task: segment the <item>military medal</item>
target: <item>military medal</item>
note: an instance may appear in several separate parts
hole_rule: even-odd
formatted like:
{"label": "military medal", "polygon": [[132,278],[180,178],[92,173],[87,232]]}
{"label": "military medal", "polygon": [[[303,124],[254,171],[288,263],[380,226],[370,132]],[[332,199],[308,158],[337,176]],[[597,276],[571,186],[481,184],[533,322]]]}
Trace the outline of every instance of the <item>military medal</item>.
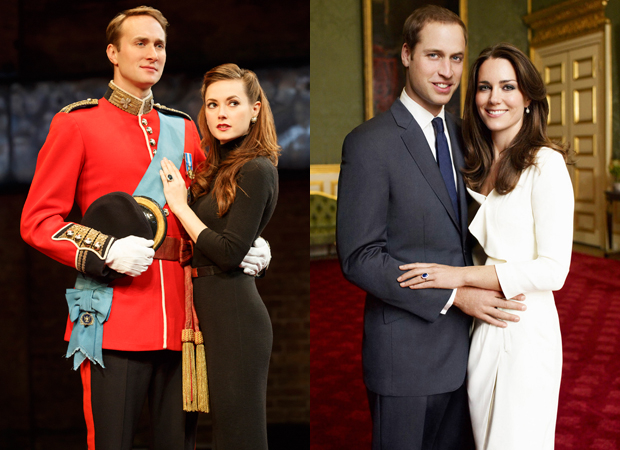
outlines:
{"label": "military medal", "polygon": [[184,153],[184,156],[186,168],[186,172],[188,177],[193,180],[195,176],[194,172],[193,171],[193,165],[192,154],[190,153]]}
{"label": "military medal", "polygon": [[[188,177],[192,180],[194,180],[195,176],[194,172],[193,171],[193,163],[192,154],[190,153],[184,153],[184,158],[186,169],[186,173]],[[191,193],[191,188],[190,186],[187,190],[187,200],[188,204],[191,203],[192,194]]]}
{"label": "military medal", "polygon": [[80,323],[81,325],[86,327],[91,325],[94,323],[94,319],[93,315],[89,312],[84,312],[80,317]]}

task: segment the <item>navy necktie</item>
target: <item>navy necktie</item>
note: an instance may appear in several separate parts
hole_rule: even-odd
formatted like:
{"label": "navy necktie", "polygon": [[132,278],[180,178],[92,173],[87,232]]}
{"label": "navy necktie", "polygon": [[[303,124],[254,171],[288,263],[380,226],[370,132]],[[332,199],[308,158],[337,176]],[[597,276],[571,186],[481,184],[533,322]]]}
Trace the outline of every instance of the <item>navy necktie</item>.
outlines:
{"label": "navy necktie", "polygon": [[458,200],[455,183],[452,162],[448,145],[444,130],[443,120],[439,117],[435,117],[432,122],[436,135],[436,142],[437,160],[439,167],[442,176],[452,202],[453,207],[456,214],[457,221],[460,221],[459,215]]}

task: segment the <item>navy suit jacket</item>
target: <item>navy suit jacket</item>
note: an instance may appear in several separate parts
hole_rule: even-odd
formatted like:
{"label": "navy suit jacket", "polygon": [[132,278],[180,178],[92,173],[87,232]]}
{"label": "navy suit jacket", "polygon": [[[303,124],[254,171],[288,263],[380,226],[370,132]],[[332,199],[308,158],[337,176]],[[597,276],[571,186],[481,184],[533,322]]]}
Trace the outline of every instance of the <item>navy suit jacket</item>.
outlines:
{"label": "navy suit jacket", "polygon": [[364,317],[363,352],[364,382],[371,391],[384,396],[409,396],[430,395],[454,391],[462,385],[465,379],[469,345],[469,331],[472,319],[453,306],[445,315],[440,314],[453,290],[437,289],[412,290],[400,287],[396,280],[402,273],[398,266],[405,263],[428,262],[458,266],[471,265],[471,255],[466,243],[467,227],[466,190],[459,169],[463,167],[460,126],[455,118],[446,114],[454,162],[457,169],[457,185],[461,215],[458,222],[436,160],[420,127],[398,98],[390,110],[364,123],[351,132],[344,141],[338,191],[337,244],[342,270],[347,279],[367,292]]}

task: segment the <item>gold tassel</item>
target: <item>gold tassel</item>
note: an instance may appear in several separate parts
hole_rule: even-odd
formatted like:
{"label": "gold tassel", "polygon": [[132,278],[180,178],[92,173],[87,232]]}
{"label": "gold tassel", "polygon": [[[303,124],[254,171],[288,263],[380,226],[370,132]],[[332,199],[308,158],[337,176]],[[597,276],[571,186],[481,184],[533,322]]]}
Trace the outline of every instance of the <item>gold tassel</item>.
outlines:
{"label": "gold tassel", "polygon": [[209,411],[209,402],[208,383],[206,359],[204,344],[204,340],[201,332],[196,330],[194,337],[195,337],[196,351],[196,367],[197,389],[197,397],[198,401],[197,408],[198,411],[208,413]]}
{"label": "gold tassel", "polygon": [[194,329],[182,329],[182,361],[183,383],[183,407],[184,411],[197,411],[196,381],[196,370],[194,344]]}

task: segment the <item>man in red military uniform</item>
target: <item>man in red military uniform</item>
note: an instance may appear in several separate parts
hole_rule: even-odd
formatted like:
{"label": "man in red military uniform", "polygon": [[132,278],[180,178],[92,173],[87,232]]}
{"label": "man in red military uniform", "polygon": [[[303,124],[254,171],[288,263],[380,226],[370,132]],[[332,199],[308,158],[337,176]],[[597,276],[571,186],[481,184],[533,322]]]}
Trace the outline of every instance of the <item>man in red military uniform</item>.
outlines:
{"label": "man in red military uniform", "polygon": [[[114,76],[103,99],[88,99],[66,107],[54,117],[47,139],[39,154],[36,171],[22,215],[21,232],[24,240],[45,254],[91,277],[102,277],[116,272],[127,275],[112,282],[113,300],[102,338],[104,368],[86,359],[80,366],[84,392],[84,409],[88,433],[88,449],[131,450],[134,430],[145,400],[148,396],[153,432],[153,449],[194,449],[195,417],[182,412],[181,333],[185,323],[183,270],[178,260],[158,259],[152,247],[153,241],[133,236],[119,239],[100,233],[97,229],[64,221],[75,201],[83,213],[98,198],[115,191],[134,194],[146,177],[145,173],[160,149],[174,141],[164,141],[163,130],[171,119],[176,120],[177,128],[181,170],[189,187],[191,170],[205,159],[195,125],[187,114],[154,103],[151,88],[161,77],[166,59],[166,19],[157,9],[140,7],[119,14],[109,23],[107,55],[114,67]],[[188,238],[179,221],[163,206],[167,219],[167,241],[172,242]],[[256,258],[246,261],[246,272],[253,273],[261,270],[270,257],[266,245]],[[74,324],[69,319],[65,336],[69,341]]]}

